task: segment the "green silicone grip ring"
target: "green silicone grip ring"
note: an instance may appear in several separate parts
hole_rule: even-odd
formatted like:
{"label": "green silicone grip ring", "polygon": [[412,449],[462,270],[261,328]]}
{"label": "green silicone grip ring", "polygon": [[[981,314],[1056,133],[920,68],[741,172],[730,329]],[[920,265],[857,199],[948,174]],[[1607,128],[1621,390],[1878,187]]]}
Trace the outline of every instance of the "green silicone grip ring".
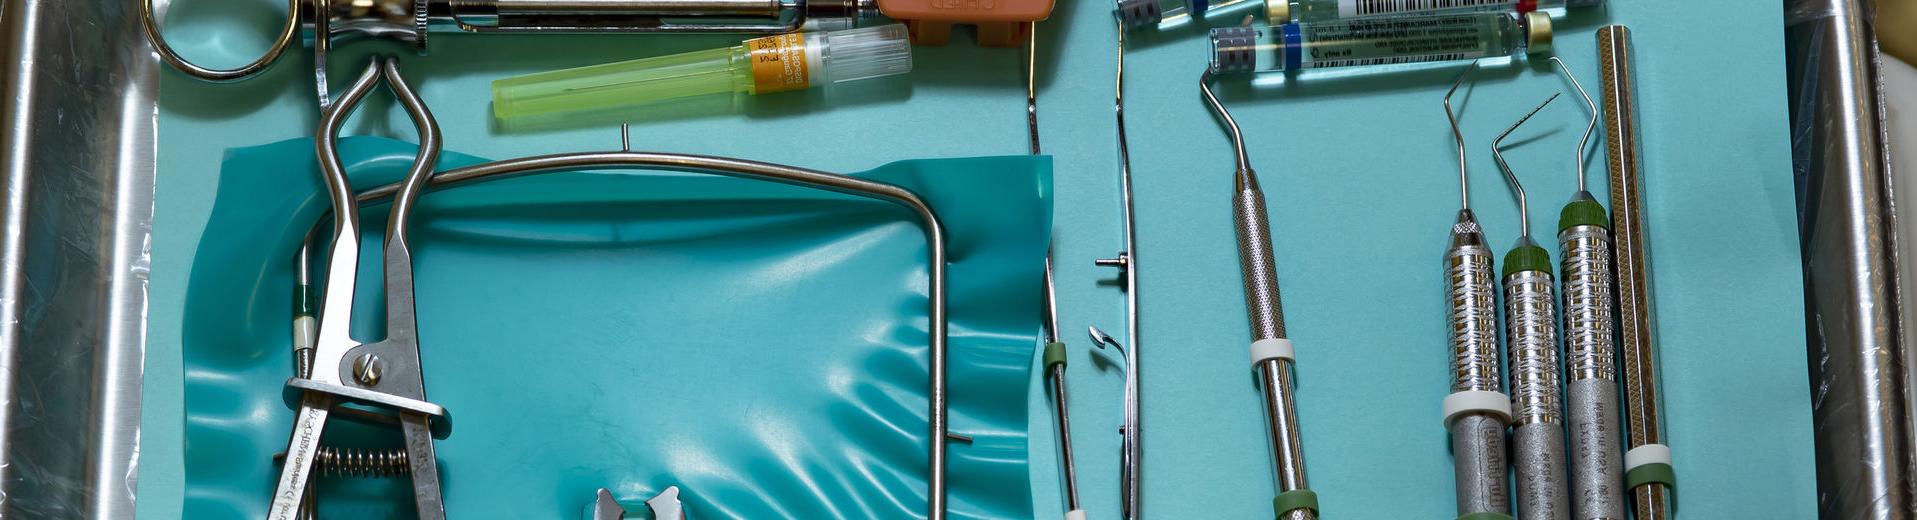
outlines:
{"label": "green silicone grip ring", "polygon": [[1045,347],[1043,353],[1043,365],[1048,370],[1054,365],[1066,366],[1067,357],[1064,343],[1060,342],[1048,342]]}
{"label": "green silicone grip ring", "polygon": [[1477,512],[1473,513],[1468,513],[1458,516],[1456,520],[1514,520],[1514,517],[1506,514],[1489,512]]}
{"label": "green silicone grip ring", "polygon": [[1515,273],[1525,271],[1541,271],[1547,273],[1553,272],[1549,253],[1537,245],[1526,245],[1513,248],[1505,257],[1502,275],[1509,276]]}
{"label": "green silicone grip ring", "polygon": [[316,300],[314,291],[311,285],[302,284],[295,287],[293,292],[294,306],[294,313],[295,317],[310,317],[315,316],[316,310]]}
{"label": "green silicone grip ring", "polygon": [[1610,219],[1604,207],[1594,200],[1574,200],[1563,208],[1560,215],[1559,228],[1560,232],[1582,225],[1590,225],[1608,229]]}
{"label": "green silicone grip ring", "polygon": [[1627,488],[1635,488],[1643,485],[1656,483],[1665,485],[1675,491],[1676,478],[1673,467],[1669,464],[1659,463],[1652,463],[1639,466],[1627,472],[1625,478]]}
{"label": "green silicone grip ring", "polygon": [[1653,463],[1639,466],[1628,471],[1625,476],[1626,489],[1634,489],[1640,486],[1650,484],[1664,484],[1670,492],[1672,506],[1676,509],[1677,497],[1676,476],[1673,468],[1670,464],[1662,463]]}
{"label": "green silicone grip ring", "polygon": [[1281,493],[1275,497],[1273,503],[1276,516],[1282,516],[1291,511],[1301,509],[1309,510],[1315,515],[1319,512],[1317,495],[1309,489],[1297,489]]}

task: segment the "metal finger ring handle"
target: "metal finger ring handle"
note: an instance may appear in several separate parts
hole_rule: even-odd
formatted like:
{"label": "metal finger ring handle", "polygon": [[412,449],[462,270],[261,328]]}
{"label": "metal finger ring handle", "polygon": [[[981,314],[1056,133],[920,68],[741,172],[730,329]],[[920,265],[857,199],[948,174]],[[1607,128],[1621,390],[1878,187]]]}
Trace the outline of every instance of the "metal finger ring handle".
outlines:
{"label": "metal finger ring handle", "polygon": [[141,18],[147,38],[163,62],[176,70],[199,79],[214,82],[231,82],[247,79],[269,69],[292,43],[299,29],[299,0],[288,0],[286,20],[283,28],[273,44],[263,55],[251,62],[233,69],[212,69],[195,64],[182,57],[167,44],[153,10],[153,0],[141,0]]}

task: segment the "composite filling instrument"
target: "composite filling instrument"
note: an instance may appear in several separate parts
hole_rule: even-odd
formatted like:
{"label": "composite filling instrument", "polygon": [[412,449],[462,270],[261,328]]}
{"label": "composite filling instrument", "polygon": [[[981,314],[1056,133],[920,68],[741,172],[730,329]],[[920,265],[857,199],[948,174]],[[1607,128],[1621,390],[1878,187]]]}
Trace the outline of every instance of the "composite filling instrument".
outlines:
{"label": "composite filling instrument", "polygon": [[1317,495],[1308,488],[1293,387],[1294,348],[1287,336],[1264,197],[1249,159],[1239,126],[1211,90],[1212,70],[1208,69],[1200,77],[1200,89],[1205,101],[1229,131],[1235,152],[1234,193],[1232,202],[1244,289],[1252,336],[1250,355],[1261,385],[1278,491],[1273,501],[1276,517],[1281,520],[1315,520],[1318,515]]}

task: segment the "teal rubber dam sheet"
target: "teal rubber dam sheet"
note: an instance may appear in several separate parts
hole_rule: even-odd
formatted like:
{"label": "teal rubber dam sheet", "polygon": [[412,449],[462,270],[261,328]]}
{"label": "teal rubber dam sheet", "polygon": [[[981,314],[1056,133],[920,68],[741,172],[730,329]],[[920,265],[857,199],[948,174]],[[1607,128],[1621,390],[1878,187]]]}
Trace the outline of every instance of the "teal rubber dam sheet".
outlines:
{"label": "teal rubber dam sheet", "polygon": [[[924,231],[912,213],[888,202],[760,181],[694,173],[610,171],[554,173],[488,182],[425,194],[412,227],[420,347],[428,398],[452,411],[453,434],[436,444],[450,518],[574,518],[603,486],[631,505],[676,484],[692,518],[895,518],[922,514],[927,492],[928,288]],[[290,335],[294,254],[309,225],[330,207],[320,187],[310,139],[230,151],[187,287],[185,334],[186,518],[251,519],[264,517],[293,418],[280,391],[291,372]],[[955,518],[1030,518],[1026,398],[1038,328],[1040,279],[1049,219],[1050,158],[1019,156],[898,162],[856,175],[912,188],[938,211],[949,233],[951,431],[973,438],[948,447],[951,510]],[[324,518],[411,518],[413,506],[405,478],[376,480],[334,476],[315,480]],[[364,244],[352,327],[356,340],[377,340],[383,320],[379,250],[385,216],[384,204],[363,209]],[[356,190],[398,180],[411,159],[415,145],[377,138],[348,138],[342,152]],[[334,417],[325,444],[368,449],[400,447],[398,430],[352,424]],[[441,168],[480,162],[449,151]]]}
{"label": "teal rubber dam sheet", "polygon": [[[1759,0],[1608,0],[1604,9],[1579,10],[1554,21],[1554,51],[1595,97],[1600,83],[1593,32],[1604,24],[1627,24],[1634,37],[1647,224],[1668,440],[1673,447],[1685,519],[1814,519],[1816,496],[1800,256],[1790,164],[1782,5]],[[1308,478],[1328,518],[1354,520],[1424,520],[1456,517],[1453,463],[1439,408],[1451,382],[1441,259],[1458,206],[1457,151],[1440,102],[1462,63],[1406,72],[1365,72],[1319,81],[1254,86],[1252,77],[1219,78],[1216,90],[1241,125],[1267,199],[1287,327],[1297,348],[1296,393]],[[1137,226],[1145,511],[1147,519],[1269,519],[1274,485],[1260,393],[1247,358],[1248,331],[1230,203],[1233,156],[1229,140],[1197,90],[1211,50],[1201,27],[1127,36],[1125,99]],[[1111,1],[1062,2],[1037,29],[1038,120],[1044,152],[1055,157],[1054,268],[1068,374],[1080,498],[1091,520],[1119,519],[1117,431],[1124,374],[1115,352],[1093,348],[1084,329],[1125,330],[1124,295],[1094,261],[1124,248],[1113,93],[1116,54]],[[849,173],[895,160],[1025,154],[1028,148],[1023,49],[978,48],[961,28],[947,47],[915,46],[910,74],[740,99],[739,111],[631,122],[632,149],[743,158]],[[184,293],[228,149],[312,136],[317,125],[310,56],[291,49],[277,67],[246,83],[210,84],[162,72],[149,334],[139,485],[141,518],[180,518],[182,492],[180,373]],[[352,41],[332,48],[334,91],[359,74],[369,53],[398,54],[403,72],[439,118],[448,148],[499,158],[619,148],[619,126],[513,133],[491,125],[490,81],[520,74],[738,45],[741,35],[433,35],[428,56],[391,42]],[[1532,231],[1553,243],[1559,210],[1575,190],[1572,159],[1590,113],[1549,62],[1523,59],[1506,65],[1484,64],[1453,101],[1468,149],[1471,203],[1499,255],[1517,240],[1519,211],[1488,149],[1490,141],[1547,96],[1563,95],[1507,138],[1504,155],[1530,195]],[[240,66],[265,51],[282,22],[286,0],[176,0],[166,14],[166,37],[181,53],[208,66]],[[1027,386],[1034,517],[1058,519],[1064,502],[1047,395],[1036,374]],[[410,121],[385,94],[374,94],[342,133],[413,139]],[[1588,161],[1590,188],[1603,199],[1609,183],[1601,152]],[[447,467],[449,486],[487,468]]]}

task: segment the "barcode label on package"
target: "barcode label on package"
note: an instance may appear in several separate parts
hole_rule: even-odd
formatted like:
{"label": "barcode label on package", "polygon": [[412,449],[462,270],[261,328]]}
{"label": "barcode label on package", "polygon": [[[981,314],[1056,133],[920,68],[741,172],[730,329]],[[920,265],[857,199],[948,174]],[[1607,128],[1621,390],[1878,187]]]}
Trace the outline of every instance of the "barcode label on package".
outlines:
{"label": "barcode label on package", "polygon": [[1285,26],[1288,38],[1296,30],[1298,44],[1287,46],[1287,70],[1445,61],[1484,57],[1489,50],[1488,39],[1496,36],[1496,27],[1488,27],[1475,17],[1435,17],[1357,19],[1335,23],[1306,24],[1289,24]]}
{"label": "barcode label on package", "polygon": [[1339,15],[1343,18],[1404,14],[1445,12],[1449,13],[1464,12],[1480,12],[1504,10],[1518,4],[1518,0],[1339,0]]}
{"label": "barcode label on package", "polygon": [[1445,61],[1461,60],[1481,57],[1481,53],[1447,53],[1441,54],[1398,56],[1374,58],[1314,61],[1309,64],[1311,68],[1323,68],[1355,66],[1402,64]]}

